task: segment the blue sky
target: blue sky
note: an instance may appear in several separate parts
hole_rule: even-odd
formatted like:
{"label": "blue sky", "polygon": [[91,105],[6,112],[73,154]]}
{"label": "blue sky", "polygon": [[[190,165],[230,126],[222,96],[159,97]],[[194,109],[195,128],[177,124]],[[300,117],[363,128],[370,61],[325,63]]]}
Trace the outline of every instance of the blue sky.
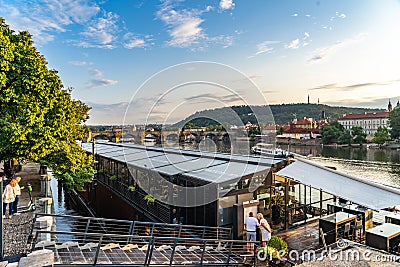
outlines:
{"label": "blue sky", "polygon": [[[133,103],[143,103],[135,93],[146,80],[167,67],[192,61],[209,61],[230,66],[245,75],[258,86],[266,103],[273,104],[305,102],[309,93],[312,102],[335,105],[385,108],[389,97],[395,104],[400,94],[400,1],[396,0],[381,0],[292,1],[284,0],[275,1],[261,0],[246,1],[226,0],[210,1],[190,0],[164,1],[148,0],[100,1],[78,0],[0,0],[0,14],[14,30],[27,30],[32,34],[36,46],[49,62],[49,67],[58,70],[65,87],[73,87],[73,97],[81,100],[93,107],[88,124],[123,123],[125,111],[133,97]],[[169,121],[179,120],[195,110],[242,103],[235,98],[225,98],[209,89],[197,87],[187,87],[183,99],[172,95],[158,107],[161,113],[170,115]],[[167,90],[162,83],[142,97],[150,102]],[[206,105],[192,99],[196,96],[219,99],[215,103]],[[241,95],[252,103],[251,96],[254,92],[242,88]],[[174,114],[168,112],[183,104],[191,107]],[[143,115],[139,118],[131,118],[125,122],[143,122]]]}

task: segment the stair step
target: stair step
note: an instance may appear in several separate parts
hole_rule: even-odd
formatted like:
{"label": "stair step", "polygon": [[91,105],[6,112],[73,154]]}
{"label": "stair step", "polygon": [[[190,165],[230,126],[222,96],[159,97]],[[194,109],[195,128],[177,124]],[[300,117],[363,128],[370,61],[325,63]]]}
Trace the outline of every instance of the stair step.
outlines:
{"label": "stair step", "polygon": [[131,263],[130,258],[125,254],[124,250],[123,250],[118,246],[119,247],[105,248],[107,249],[102,248],[102,249],[112,263],[113,264]]}
{"label": "stair step", "polygon": [[[87,262],[90,263],[94,263],[96,253],[97,249],[97,243],[96,245],[92,246],[94,245],[88,246],[86,245],[81,249],[83,254],[85,257]],[[111,261],[109,260],[107,256],[101,248],[99,251],[99,252],[97,260],[97,264],[111,264]]]}
{"label": "stair step", "polygon": [[147,251],[143,251],[139,249],[137,245],[128,245],[122,248],[133,264],[144,264],[146,260],[146,255]]}

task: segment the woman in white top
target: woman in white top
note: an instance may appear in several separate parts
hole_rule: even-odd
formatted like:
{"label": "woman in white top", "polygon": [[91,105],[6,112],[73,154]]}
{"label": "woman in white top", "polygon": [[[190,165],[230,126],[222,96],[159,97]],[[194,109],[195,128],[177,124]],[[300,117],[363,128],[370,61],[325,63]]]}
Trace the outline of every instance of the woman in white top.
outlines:
{"label": "woman in white top", "polygon": [[12,180],[15,180],[16,185],[13,187],[15,195],[15,201],[13,203],[13,214],[17,213],[18,205],[21,194],[21,190],[25,188],[24,187],[20,187],[19,184],[20,180],[21,182],[21,177],[16,177],[16,178]]}
{"label": "woman in white top", "polygon": [[267,242],[270,240],[271,236],[271,232],[272,232],[271,228],[266,219],[264,219],[263,214],[259,213],[257,215],[257,219],[258,219],[260,223],[259,222],[260,227],[261,235],[262,246],[265,247]]}
{"label": "woman in white top", "polygon": [[5,218],[6,211],[7,209],[7,205],[9,205],[9,217],[10,219],[13,213],[13,203],[15,200],[15,194],[14,192],[15,182],[13,179],[5,188],[3,192],[2,198],[3,200],[3,218]]}

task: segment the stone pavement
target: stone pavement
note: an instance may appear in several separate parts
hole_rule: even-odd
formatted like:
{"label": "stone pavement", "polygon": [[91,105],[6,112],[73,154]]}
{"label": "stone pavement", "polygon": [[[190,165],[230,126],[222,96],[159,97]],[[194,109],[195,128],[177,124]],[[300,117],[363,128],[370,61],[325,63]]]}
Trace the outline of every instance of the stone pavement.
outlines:
{"label": "stone pavement", "polygon": [[[27,253],[28,249],[27,244],[32,225],[33,225],[34,212],[26,212],[19,215],[15,215],[10,218],[3,218],[3,232],[4,256],[7,257]],[[21,177],[20,187],[24,186],[26,189],[21,190],[22,194],[20,199],[19,206],[26,206],[29,202],[29,196],[26,184],[30,183],[33,189],[32,196],[35,204],[40,197],[40,185],[39,164],[31,162],[28,162],[22,166],[22,170],[14,175]],[[8,208],[7,213],[8,215]]]}

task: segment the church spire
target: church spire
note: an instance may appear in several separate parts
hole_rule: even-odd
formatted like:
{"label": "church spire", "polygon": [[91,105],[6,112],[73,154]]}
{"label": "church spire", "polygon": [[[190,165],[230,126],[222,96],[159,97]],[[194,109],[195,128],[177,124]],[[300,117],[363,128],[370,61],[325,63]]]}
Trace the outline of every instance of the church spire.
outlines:
{"label": "church spire", "polygon": [[307,101],[308,99],[308,104],[310,104],[310,97],[308,93],[308,97]]}
{"label": "church spire", "polygon": [[392,110],[392,105],[390,99],[389,100],[388,107],[388,111],[391,112]]}

